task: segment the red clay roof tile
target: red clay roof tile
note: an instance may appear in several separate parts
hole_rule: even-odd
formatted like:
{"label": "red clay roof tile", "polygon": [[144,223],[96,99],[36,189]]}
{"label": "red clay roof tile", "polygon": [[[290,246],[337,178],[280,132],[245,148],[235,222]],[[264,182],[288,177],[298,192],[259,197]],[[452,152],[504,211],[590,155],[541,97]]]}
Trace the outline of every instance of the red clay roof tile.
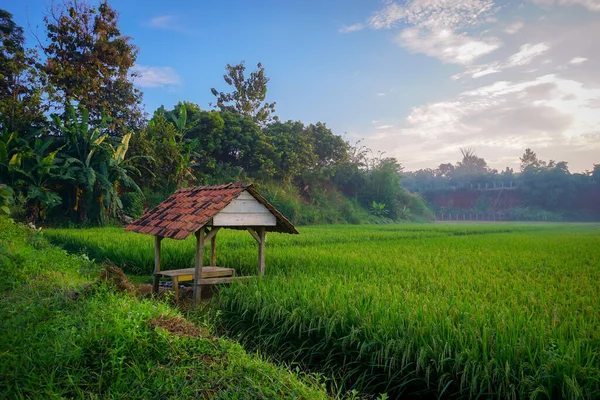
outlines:
{"label": "red clay roof tile", "polygon": [[236,184],[186,188],[180,189],[164,201],[128,226],[125,230],[177,239],[185,239],[205,225],[217,214],[241,193],[246,190],[270,211],[277,219],[277,226],[268,226],[265,230],[287,233],[299,233],[294,226],[250,185]]}

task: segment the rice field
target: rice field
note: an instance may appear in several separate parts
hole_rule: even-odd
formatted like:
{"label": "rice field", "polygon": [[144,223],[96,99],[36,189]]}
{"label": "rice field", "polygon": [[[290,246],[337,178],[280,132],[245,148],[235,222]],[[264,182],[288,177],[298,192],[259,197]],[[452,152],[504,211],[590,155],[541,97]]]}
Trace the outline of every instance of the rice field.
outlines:
{"label": "rice field", "polygon": [[[267,277],[222,289],[215,304],[230,335],[281,360],[292,361],[335,377],[339,386],[368,394],[388,393],[391,399],[403,395],[437,398],[600,398],[600,224],[438,224],[428,225],[302,227],[300,236],[269,234],[266,253]],[[48,230],[45,235],[72,251],[84,251],[96,260],[109,259],[132,273],[149,274],[153,266],[152,238],[114,228],[80,230]],[[237,268],[240,274],[250,274],[256,270],[256,245],[248,233],[227,231],[219,234],[217,265]],[[164,240],[165,269],[192,266],[194,251],[193,240],[181,241]]]}

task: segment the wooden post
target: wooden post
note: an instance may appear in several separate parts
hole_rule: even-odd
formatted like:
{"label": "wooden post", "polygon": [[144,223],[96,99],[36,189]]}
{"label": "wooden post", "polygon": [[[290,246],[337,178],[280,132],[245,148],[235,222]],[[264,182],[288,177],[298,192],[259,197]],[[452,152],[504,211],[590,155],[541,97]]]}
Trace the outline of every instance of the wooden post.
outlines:
{"label": "wooden post", "polygon": [[258,243],[259,248],[258,255],[258,271],[260,276],[264,276],[265,270],[265,250],[266,232],[265,227],[259,227],[257,230],[260,240]]}
{"label": "wooden post", "polygon": [[156,234],[154,244],[154,253],[155,263],[153,279],[153,293],[158,295],[159,287],[159,282],[160,278],[158,274],[160,272],[161,244],[162,237],[157,235]]}
{"label": "wooden post", "polygon": [[212,266],[216,266],[216,233],[211,239],[211,246],[210,265]]}
{"label": "wooden post", "polygon": [[204,243],[205,235],[204,237],[205,228],[201,227],[195,234],[197,239],[196,244],[196,250],[194,276],[194,285],[193,290],[194,300],[194,304],[198,304],[201,298],[201,289],[200,282],[202,278],[203,255],[204,251]]}

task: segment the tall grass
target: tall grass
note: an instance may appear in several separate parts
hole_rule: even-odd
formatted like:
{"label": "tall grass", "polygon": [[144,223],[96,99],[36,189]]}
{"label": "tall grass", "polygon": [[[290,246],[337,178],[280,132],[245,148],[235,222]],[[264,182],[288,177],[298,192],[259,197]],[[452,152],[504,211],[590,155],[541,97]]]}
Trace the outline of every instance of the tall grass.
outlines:
{"label": "tall grass", "polygon": [[[226,329],[250,345],[289,361],[294,361],[337,376],[342,385],[368,393],[388,392],[392,397],[409,394],[430,397],[555,398],[599,398],[600,391],[600,225],[568,224],[520,225],[510,224],[310,227],[301,229],[301,236],[270,235],[267,244],[267,276],[263,279],[233,285],[221,291],[217,300]],[[255,246],[246,232],[226,232],[220,239],[220,263],[241,266],[249,271],[254,267]],[[138,239],[131,234],[119,237],[105,230],[106,235],[93,240],[103,242],[104,256],[132,260],[128,251]],[[193,243],[181,243],[171,249],[180,257],[193,255]],[[71,236],[70,232],[55,232],[54,237]],[[119,242],[120,250],[107,243]],[[150,244],[146,253],[152,256]]]}
{"label": "tall grass", "polygon": [[276,366],[245,352],[239,344],[209,335],[210,327],[194,328],[203,334],[188,336],[171,333],[169,324],[153,328],[152,321],[159,318],[190,326],[179,313],[162,302],[142,300],[116,292],[106,285],[94,286],[82,291],[82,284],[95,279],[99,268],[84,257],[76,257],[50,245],[40,236],[5,219],[0,217],[0,271],[3,277],[0,286],[0,398],[13,399],[29,398],[50,399],[69,398],[176,399],[323,399],[328,398],[319,381],[312,376],[298,374]]}

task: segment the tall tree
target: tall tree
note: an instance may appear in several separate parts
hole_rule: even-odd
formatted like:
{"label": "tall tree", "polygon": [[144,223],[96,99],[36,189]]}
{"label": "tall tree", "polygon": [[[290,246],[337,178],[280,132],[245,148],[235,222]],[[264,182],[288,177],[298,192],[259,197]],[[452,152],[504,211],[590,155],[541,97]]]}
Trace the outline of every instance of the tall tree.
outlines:
{"label": "tall tree", "polygon": [[44,69],[50,81],[56,88],[55,99],[64,107],[73,102],[84,106],[90,112],[90,122],[94,124],[102,120],[102,116],[106,116],[109,132],[113,135],[122,136],[138,125],[142,116],[139,106],[141,102],[141,92],[134,87],[133,82],[135,74],[130,71],[136,60],[138,51],[137,47],[130,43],[130,38],[121,34],[119,29],[117,12],[104,1],[95,8],[82,0],[68,0],[64,5],[53,5],[49,14],[44,19],[47,30],[48,45],[41,45],[47,59]]}
{"label": "tall tree", "polygon": [[541,164],[535,152],[529,148],[527,148],[524,153],[520,158],[521,164],[521,172],[525,172],[525,171],[533,169],[534,170],[540,168]]}
{"label": "tall tree", "polygon": [[245,77],[245,73],[246,67],[243,61],[236,65],[227,64],[226,68],[227,72],[223,77],[226,83],[234,88],[231,93],[218,92],[216,88],[211,89],[212,94],[217,97],[217,101],[216,106],[222,111],[230,111],[237,112],[244,116],[249,116],[257,123],[262,125],[272,120],[278,120],[278,117],[272,115],[275,111],[275,102],[271,103],[265,102],[267,91],[267,84],[271,78],[266,77],[264,68],[260,62],[257,65],[257,71],[252,72],[248,78]]}
{"label": "tall tree", "polygon": [[12,14],[5,10],[0,9],[0,129],[5,129],[11,132],[17,131],[22,135],[39,129],[47,123],[44,115],[45,109],[42,101],[44,90],[44,76],[36,67],[36,51],[25,49],[25,40],[22,27],[18,26],[12,19]]}
{"label": "tall tree", "polygon": [[461,152],[463,156],[463,159],[457,163],[455,170],[455,175],[466,177],[480,175],[485,175],[488,171],[488,167],[486,161],[482,158],[478,157],[475,153],[473,149],[468,148],[464,149],[460,148]]}

